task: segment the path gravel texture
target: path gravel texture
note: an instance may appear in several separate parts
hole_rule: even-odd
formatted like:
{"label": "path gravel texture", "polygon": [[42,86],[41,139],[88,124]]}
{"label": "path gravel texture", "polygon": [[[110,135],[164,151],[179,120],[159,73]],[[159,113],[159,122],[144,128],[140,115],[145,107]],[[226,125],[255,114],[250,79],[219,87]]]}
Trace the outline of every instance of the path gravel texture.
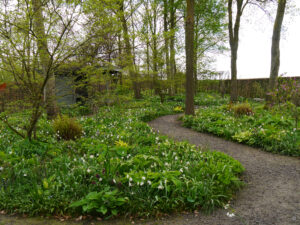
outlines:
{"label": "path gravel texture", "polygon": [[190,219],[188,224],[234,225],[246,224],[249,225],[300,225],[300,159],[272,154],[260,150],[236,143],[230,142],[212,135],[200,133],[187,128],[182,127],[178,119],[178,115],[171,115],[158,118],[148,124],[155,129],[155,130],[176,140],[181,141],[187,141],[198,146],[211,149],[225,153],[240,161],[246,170],[242,178],[245,181],[246,185],[237,195],[235,199],[232,203],[232,207],[236,212],[237,216],[230,218],[226,215],[227,210],[218,210],[213,215],[207,216],[202,215],[195,218]]}
{"label": "path gravel texture", "polygon": [[171,215],[167,217],[156,220],[137,221],[121,220],[101,222],[97,221],[69,221],[61,222],[53,220],[37,219],[33,218],[27,219],[19,219],[15,217],[7,216],[0,216],[0,225],[8,224],[19,225],[29,225],[58,224],[62,225],[79,224],[119,225],[124,224],[175,225],[300,225],[300,159],[272,154],[243,145],[224,140],[215,136],[196,132],[190,129],[182,127],[178,119],[179,115],[171,115],[158,118],[148,124],[158,132],[178,141],[187,141],[201,147],[211,149],[225,153],[240,161],[246,169],[242,177],[246,185],[235,197],[231,204],[231,208],[235,210],[235,217],[229,217],[226,215],[229,210],[219,209],[209,215],[204,214],[200,212],[192,213]]}

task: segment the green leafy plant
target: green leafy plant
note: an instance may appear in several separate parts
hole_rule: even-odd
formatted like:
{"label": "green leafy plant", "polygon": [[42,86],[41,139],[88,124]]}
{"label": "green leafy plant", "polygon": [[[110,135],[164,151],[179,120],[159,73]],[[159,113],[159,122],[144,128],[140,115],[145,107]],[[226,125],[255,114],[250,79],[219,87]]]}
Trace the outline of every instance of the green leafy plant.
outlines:
{"label": "green leafy plant", "polygon": [[248,141],[251,137],[252,135],[251,131],[245,131],[238,133],[231,137],[233,138],[233,139],[238,141],[239,142],[244,142]]}
{"label": "green leafy plant", "polygon": [[82,199],[78,201],[71,204],[70,207],[72,207],[76,208],[80,207],[84,213],[99,213],[107,218],[111,217],[112,216],[116,216],[122,205],[123,207],[128,200],[128,198],[123,198],[121,193],[116,189],[112,190],[111,189],[110,187],[105,187],[99,192],[91,192],[86,196]]}

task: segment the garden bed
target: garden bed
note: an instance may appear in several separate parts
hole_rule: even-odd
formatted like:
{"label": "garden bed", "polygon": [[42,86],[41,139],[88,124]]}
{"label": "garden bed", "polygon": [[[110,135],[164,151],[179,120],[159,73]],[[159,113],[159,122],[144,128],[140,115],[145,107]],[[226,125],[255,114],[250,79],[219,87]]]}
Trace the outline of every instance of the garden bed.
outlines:
{"label": "garden bed", "polygon": [[[52,124],[44,118],[40,120],[37,135],[37,140],[30,142],[17,136],[1,124],[0,149],[0,209],[8,213],[19,213],[31,215],[80,215],[84,214],[95,215],[105,218],[120,216],[140,216],[145,217],[178,211],[200,209],[209,211],[215,208],[224,206],[242,184],[238,177],[244,170],[240,163],[232,158],[222,153],[212,152],[204,152],[187,143],[177,142],[157,134],[145,122],[159,116],[174,113],[181,110],[179,102],[161,104],[155,100],[130,103],[123,107],[103,107],[98,114],[92,117],[82,117],[78,120],[84,130],[82,136],[75,141],[65,141],[58,138],[59,134],[54,132]],[[22,125],[22,115],[13,118],[10,122]]]}
{"label": "garden bed", "polygon": [[188,127],[200,132],[208,132],[227,139],[252,146],[261,148],[267,151],[280,154],[294,156],[300,156],[300,130],[296,128],[295,121],[292,116],[292,112],[276,110],[265,110],[262,103],[253,103],[248,114],[243,115],[239,115],[230,107],[235,107],[233,106],[227,105],[204,107],[198,109],[195,116],[186,116],[182,118],[184,126]]}

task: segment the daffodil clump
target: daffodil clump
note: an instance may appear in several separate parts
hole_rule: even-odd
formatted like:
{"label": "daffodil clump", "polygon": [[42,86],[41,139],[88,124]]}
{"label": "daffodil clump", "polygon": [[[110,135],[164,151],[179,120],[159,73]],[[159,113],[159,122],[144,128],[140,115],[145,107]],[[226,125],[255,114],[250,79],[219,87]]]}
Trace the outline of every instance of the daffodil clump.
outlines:
{"label": "daffodil clump", "polygon": [[183,108],[181,106],[177,106],[172,110],[177,113],[178,112],[183,112]]}

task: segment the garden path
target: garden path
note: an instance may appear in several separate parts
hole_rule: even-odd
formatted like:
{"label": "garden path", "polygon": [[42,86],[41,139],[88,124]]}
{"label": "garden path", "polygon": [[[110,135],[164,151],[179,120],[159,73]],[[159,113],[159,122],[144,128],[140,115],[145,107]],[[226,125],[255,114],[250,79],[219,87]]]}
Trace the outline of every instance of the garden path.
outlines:
{"label": "garden path", "polygon": [[[226,215],[229,210],[221,209],[216,210],[213,214],[207,215],[200,212],[171,215],[165,218],[158,220],[135,221],[134,224],[163,225],[258,225],[300,225],[300,162],[299,158],[295,158],[277,155],[261,151],[257,149],[225,140],[212,135],[200,133],[187,128],[182,127],[178,119],[179,115],[171,115],[158,118],[149,124],[153,129],[178,141],[187,141],[203,148],[207,148],[226,153],[231,156],[240,161],[246,169],[242,179],[245,181],[246,185],[237,195],[231,203],[231,208],[235,210],[235,217],[229,217]],[[26,219],[22,219],[12,216],[6,216],[2,215],[0,218],[0,225],[6,225],[10,224],[17,225],[72,225],[87,224],[112,225],[133,224],[133,221],[123,220],[119,220],[102,222],[96,221],[67,221],[61,222],[56,220],[40,219],[32,218]]]}
{"label": "garden path", "polygon": [[231,218],[225,215],[229,210],[218,210],[212,215],[184,216],[189,220],[189,224],[230,225],[238,225],[242,224],[253,225],[300,225],[300,162],[299,158],[276,155],[243,145],[225,140],[209,134],[200,133],[187,128],[182,127],[178,119],[178,115],[171,115],[158,118],[148,124],[161,133],[179,141],[187,141],[198,146],[211,149],[225,153],[240,161],[246,170],[242,178],[247,185],[240,191],[230,205],[236,212],[236,216]]}

